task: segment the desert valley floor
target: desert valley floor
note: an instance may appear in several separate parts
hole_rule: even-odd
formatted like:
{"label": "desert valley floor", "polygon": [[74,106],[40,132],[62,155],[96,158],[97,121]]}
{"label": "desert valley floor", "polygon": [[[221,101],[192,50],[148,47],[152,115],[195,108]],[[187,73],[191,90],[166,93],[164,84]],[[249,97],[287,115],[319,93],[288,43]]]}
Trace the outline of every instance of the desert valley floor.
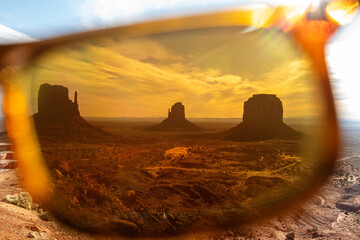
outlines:
{"label": "desert valley floor", "polygon": [[51,210],[62,219],[76,226],[95,231],[126,232],[130,235],[174,235],[198,229],[207,230],[215,227],[226,228],[245,221],[256,215],[276,208],[276,204],[281,204],[281,198],[286,198],[297,192],[303,182],[304,174],[308,174],[313,163],[303,160],[300,140],[284,140],[276,139],[263,141],[243,142],[224,140],[224,136],[219,133],[237,124],[233,121],[204,121],[195,123],[205,130],[198,132],[157,132],[145,130],[154,122],[92,119],[87,121],[107,132],[105,136],[89,139],[69,139],[64,135],[52,140],[52,136],[40,137],[41,147],[58,191]]}
{"label": "desert valley floor", "polygon": [[[228,231],[226,230],[216,233],[185,237],[187,239],[238,239],[284,239],[287,233],[293,232],[296,239],[359,239],[360,235],[359,229],[358,200],[360,170],[359,161],[360,132],[358,127],[352,127],[343,131],[343,144],[337,169],[328,183],[319,193],[315,195],[305,204],[284,213],[279,213],[272,218],[259,223],[241,227],[235,227]],[[80,232],[63,225],[55,220],[47,221],[41,220],[35,211],[24,209],[3,201],[0,204],[0,217],[3,223],[0,227],[1,236],[5,239],[25,239],[31,235],[41,239],[109,239],[107,238]],[[0,174],[0,198],[5,199],[6,194],[14,194],[23,191],[18,181],[16,170],[10,170]],[[79,200],[72,203],[80,208],[84,208],[86,203]],[[69,179],[65,170],[62,170],[63,177],[57,177],[57,181]],[[159,221],[171,225],[171,220],[158,217]],[[153,215],[165,215],[160,210]],[[182,235],[177,239],[185,239]],[[136,198],[136,203],[140,201]],[[60,172],[62,168],[58,167]]]}

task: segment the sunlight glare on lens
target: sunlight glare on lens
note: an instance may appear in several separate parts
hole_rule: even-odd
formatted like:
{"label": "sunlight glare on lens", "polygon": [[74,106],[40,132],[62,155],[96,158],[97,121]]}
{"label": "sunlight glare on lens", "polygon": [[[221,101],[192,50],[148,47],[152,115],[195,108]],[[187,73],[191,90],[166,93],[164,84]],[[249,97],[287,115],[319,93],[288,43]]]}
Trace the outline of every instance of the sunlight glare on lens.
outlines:
{"label": "sunlight glare on lens", "polygon": [[315,11],[319,9],[321,0],[312,0],[311,2],[310,9],[311,11]]}
{"label": "sunlight glare on lens", "polygon": [[[270,18],[274,12],[274,8],[267,6],[264,4],[255,4],[244,8],[243,6],[242,8],[243,10],[247,10],[249,11],[245,11],[239,16],[240,22],[243,22],[243,19],[248,18],[249,18],[251,23],[250,25],[253,27],[263,27],[267,22]],[[248,13],[249,14],[244,14],[244,13]]]}
{"label": "sunlight glare on lens", "polygon": [[308,5],[305,0],[304,3],[295,5],[287,7],[286,10],[285,15],[287,20],[296,20],[305,13],[306,10],[308,6]]}
{"label": "sunlight glare on lens", "polygon": [[334,22],[340,25],[345,25],[351,23],[354,18],[357,14],[359,10],[359,4],[357,0],[334,0],[329,3],[326,8],[326,12],[329,18]]}
{"label": "sunlight glare on lens", "polygon": [[302,17],[303,17],[306,11],[311,5],[313,1],[311,0],[304,0],[300,1],[296,0],[290,1],[280,0],[275,2],[278,6],[277,10],[274,12],[269,23],[272,19],[276,21],[271,23],[279,27],[284,31],[286,32],[291,30],[294,26],[297,21]]}

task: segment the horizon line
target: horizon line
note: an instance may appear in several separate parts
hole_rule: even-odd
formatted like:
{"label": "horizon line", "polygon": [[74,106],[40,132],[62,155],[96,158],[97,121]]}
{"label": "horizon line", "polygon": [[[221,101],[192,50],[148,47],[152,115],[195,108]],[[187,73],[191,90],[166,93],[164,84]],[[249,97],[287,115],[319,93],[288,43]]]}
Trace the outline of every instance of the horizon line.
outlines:
{"label": "horizon line", "polygon": [[[149,116],[141,117],[123,116],[106,117],[94,116],[81,116],[84,118],[133,118],[137,119],[152,118],[167,118],[167,116]],[[244,117],[185,117],[188,119],[241,119]],[[283,117],[283,119],[296,118],[316,118],[320,116],[286,116],[288,117]],[[360,122],[360,119],[359,120]]]}

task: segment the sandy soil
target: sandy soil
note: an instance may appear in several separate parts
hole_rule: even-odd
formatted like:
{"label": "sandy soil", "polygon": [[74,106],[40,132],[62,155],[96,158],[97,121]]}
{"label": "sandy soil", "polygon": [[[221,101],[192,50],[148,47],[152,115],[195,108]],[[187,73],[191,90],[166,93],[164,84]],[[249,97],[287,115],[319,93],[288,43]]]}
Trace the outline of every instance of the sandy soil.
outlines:
{"label": "sandy soil", "polygon": [[[264,211],[273,211],[274,207],[285,198],[295,193],[297,189],[304,181],[302,177],[310,167],[310,160],[304,161],[299,150],[301,143],[297,140],[272,140],[253,142],[237,142],[225,140],[218,136],[207,133],[190,133],[174,132],[168,133],[140,131],[135,129],[128,129],[119,134],[122,138],[112,138],[108,136],[105,142],[99,141],[93,143],[69,139],[61,143],[45,140],[40,136],[41,147],[58,192],[51,207],[53,213],[76,226],[102,232],[106,231],[135,236],[171,236],[199,230],[208,230],[216,228],[233,226],[235,222],[245,222]],[[270,209],[268,205],[273,201]]]}
{"label": "sandy soil", "polygon": [[[359,174],[354,167],[345,161],[340,161],[338,170],[336,174],[320,193],[315,196],[304,205],[281,215],[273,218],[262,223],[258,223],[253,225],[235,229],[216,235],[208,236],[204,234],[196,237],[191,237],[191,239],[285,239],[285,235],[291,232],[295,232],[295,239],[360,239],[360,233],[359,212],[349,211],[336,206],[344,200],[349,200],[351,194],[346,193],[346,189],[353,188],[359,188],[359,183],[354,183],[346,180],[352,175],[358,178]],[[35,239],[106,239],[108,238],[82,233],[54,220],[48,221],[41,220],[36,212],[32,210],[27,210],[17,206],[2,201],[0,204],[0,218],[2,223],[0,226],[1,239],[25,239],[29,238],[29,234],[33,235]],[[7,194],[13,194],[22,191],[18,181],[16,170],[11,170],[0,174],[0,198],[4,199]],[[317,229],[317,235],[313,236],[311,231],[315,226]],[[348,174],[351,169],[356,170],[347,175],[343,175],[345,170]]]}
{"label": "sandy soil", "polygon": [[3,199],[0,203],[0,239],[4,240],[7,239],[12,240],[33,238],[40,239],[95,239],[94,237],[87,234],[81,233],[62,224],[55,221],[45,221],[41,219],[36,211],[26,209],[7,203],[4,197],[9,194],[15,194],[22,191],[18,178],[16,169],[0,173],[0,199]]}
{"label": "sandy soil", "polygon": [[[329,182],[322,190],[305,204],[274,217],[261,223],[254,224],[250,226],[239,227],[226,232],[209,234],[203,234],[195,236],[181,236],[177,239],[285,239],[286,234],[293,232],[295,235],[295,239],[360,239],[359,221],[360,213],[359,195],[360,193],[360,171],[358,163],[360,159],[359,149],[360,139],[357,142],[353,139],[349,139],[350,141],[342,151],[342,156],[338,163],[338,168]],[[0,217],[2,224],[0,224],[0,233],[1,239],[25,239],[29,238],[42,239],[106,239],[102,237],[80,232],[54,220],[48,221],[43,221],[35,210],[27,210],[11,204],[7,203],[4,199],[7,194],[12,194],[22,192],[17,176],[16,169],[0,173]],[[275,174],[288,165],[300,160],[295,160],[284,165],[274,166],[274,168],[269,170],[268,174]],[[192,153],[187,149],[182,148],[167,152],[176,155],[176,153],[187,154]],[[255,174],[265,174],[255,168],[248,173]],[[184,167],[189,171],[193,171],[196,169],[191,169]],[[85,157],[83,162],[89,161]],[[178,168],[185,168],[180,166],[175,166]],[[144,164],[144,168],[149,167]],[[67,165],[62,167],[66,169]],[[131,201],[131,192],[129,195]],[[166,167],[165,163],[162,167]]]}

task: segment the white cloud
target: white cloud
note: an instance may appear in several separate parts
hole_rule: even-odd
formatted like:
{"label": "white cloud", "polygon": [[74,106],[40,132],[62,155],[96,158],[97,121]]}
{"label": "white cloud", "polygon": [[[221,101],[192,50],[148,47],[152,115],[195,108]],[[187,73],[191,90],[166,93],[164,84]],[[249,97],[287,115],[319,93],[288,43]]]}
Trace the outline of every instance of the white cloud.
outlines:
{"label": "white cloud", "polygon": [[84,0],[81,6],[79,13],[82,18],[85,27],[92,27],[107,26],[115,24],[128,24],[137,21],[141,21],[153,18],[166,17],[174,16],[174,14],[185,14],[198,13],[202,11],[206,11],[217,10],[244,3],[269,2],[275,2],[279,0],[196,0],[132,0],[126,1],[120,0]]}
{"label": "white cloud", "polygon": [[1,24],[0,25],[0,44],[4,44],[19,43],[25,42],[36,41],[36,39],[32,38],[25,34],[19,32]]}
{"label": "white cloud", "polygon": [[122,0],[84,0],[80,7],[79,14],[81,16],[84,26],[88,28],[110,26],[116,24],[127,24],[139,21],[147,20],[152,18],[169,17],[176,15],[198,13],[224,9],[243,4],[250,4],[265,3],[273,6],[278,5],[295,5],[299,6],[308,5],[311,0],[130,0],[126,1]]}
{"label": "white cloud", "polygon": [[[163,11],[180,6],[189,5],[190,3],[200,5],[207,1],[201,0],[194,0],[190,1],[186,0],[134,0],[127,1],[109,0],[85,0],[82,5],[80,14],[81,14],[83,21],[86,26],[101,25],[111,25],[117,23],[128,23],[134,21],[144,20],[148,14],[159,11]],[[214,0],[209,1],[214,3]],[[215,1],[220,2],[220,0],[216,0]]]}
{"label": "white cloud", "polygon": [[359,70],[360,66],[360,50],[359,46],[360,38],[360,17],[358,17],[354,23],[343,29],[337,34],[327,49],[327,57],[333,89],[340,118],[360,119],[360,74]]}

